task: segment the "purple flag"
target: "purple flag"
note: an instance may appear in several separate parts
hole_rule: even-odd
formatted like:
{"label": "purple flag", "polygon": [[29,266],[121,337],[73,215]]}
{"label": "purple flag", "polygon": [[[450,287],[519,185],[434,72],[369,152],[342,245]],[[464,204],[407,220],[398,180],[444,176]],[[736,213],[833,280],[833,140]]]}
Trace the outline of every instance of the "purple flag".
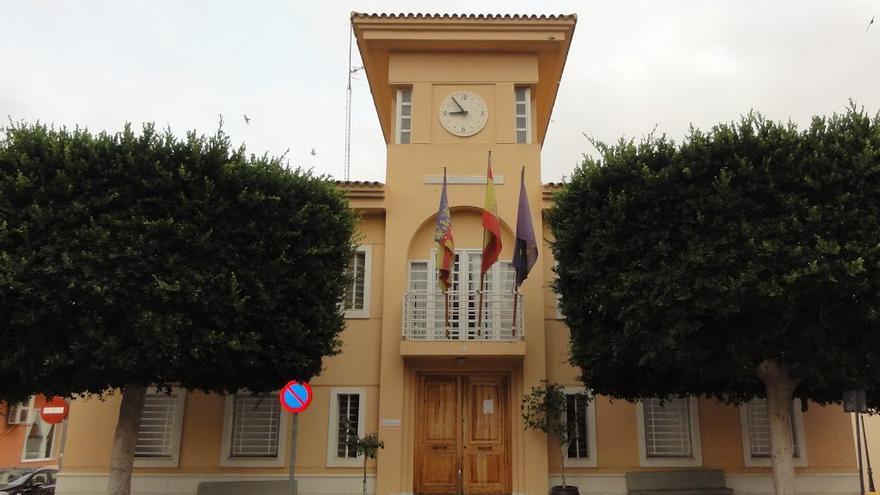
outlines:
{"label": "purple flag", "polygon": [[516,271],[516,287],[519,287],[527,277],[530,271],[537,261],[538,253],[538,248],[527,195],[524,182],[524,166],[521,172],[521,187],[518,208],[516,228],[516,237],[513,258],[513,265]]}

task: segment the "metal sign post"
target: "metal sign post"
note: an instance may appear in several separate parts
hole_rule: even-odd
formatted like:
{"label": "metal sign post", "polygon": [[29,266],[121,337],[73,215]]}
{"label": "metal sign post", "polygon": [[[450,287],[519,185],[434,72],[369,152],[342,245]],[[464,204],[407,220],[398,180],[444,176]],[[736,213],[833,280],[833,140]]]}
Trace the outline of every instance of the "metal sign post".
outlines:
{"label": "metal sign post", "polygon": [[295,478],[295,464],[299,414],[307,409],[311,403],[313,396],[312,390],[308,383],[300,383],[296,381],[289,381],[281,390],[279,394],[279,400],[283,408],[293,415],[290,439],[289,479],[288,490],[288,495],[297,495],[297,490]]}
{"label": "metal sign post", "polygon": [[297,495],[297,490],[295,478],[295,466],[296,450],[298,426],[298,420],[299,414],[294,412],[293,416],[290,440],[290,453],[289,480],[288,491],[289,495]]}

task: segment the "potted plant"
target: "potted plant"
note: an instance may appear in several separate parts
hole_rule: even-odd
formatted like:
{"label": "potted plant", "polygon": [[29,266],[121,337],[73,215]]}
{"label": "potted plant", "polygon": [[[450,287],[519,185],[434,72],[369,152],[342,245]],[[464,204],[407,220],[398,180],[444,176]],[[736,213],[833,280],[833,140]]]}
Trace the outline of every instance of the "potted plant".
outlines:
{"label": "potted plant", "polygon": [[531,392],[524,397],[522,403],[522,416],[526,429],[534,429],[542,431],[551,437],[556,439],[561,447],[559,451],[562,482],[562,486],[553,486],[549,492],[553,495],[579,495],[578,487],[567,485],[565,474],[565,461],[564,452],[569,440],[565,421],[567,405],[566,396],[563,386],[559,384],[542,381],[542,385],[532,387]]}
{"label": "potted plant", "polygon": [[359,438],[355,435],[349,436],[349,446],[354,449],[358,456],[363,456],[363,495],[367,495],[367,465],[368,459],[376,459],[379,449],[384,448],[384,443],[378,439],[377,433],[371,433]]}

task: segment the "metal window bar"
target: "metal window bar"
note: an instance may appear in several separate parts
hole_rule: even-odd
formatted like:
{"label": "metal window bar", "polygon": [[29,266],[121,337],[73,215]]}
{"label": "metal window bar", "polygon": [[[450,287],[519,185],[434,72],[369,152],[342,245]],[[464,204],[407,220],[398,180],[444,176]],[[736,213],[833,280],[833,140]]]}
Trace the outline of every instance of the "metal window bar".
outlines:
{"label": "metal window bar", "polygon": [[582,459],[590,457],[588,440],[590,434],[586,414],[588,406],[588,399],[586,395],[582,394],[566,394],[566,427],[568,431],[567,458],[572,459]]}
{"label": "metal window bar", "polygon": [[673,398],[671,399],[647,399],[643,401],[646,451],[648,457],[692,457],[692,447],[690,421],[690,409],[689,398]]}
{"label": "metal window bar", "polygon": [[262,397],[242,395],[236,395],[234,399],[232,426],[232,439],[230,456],[234,458],[274,458],[278,456],[279,431],[280,423],[280,407],[278,401],[271,397]]}
{"label": "metal window bar", "polygon": [[360,396],[359,394],[339,394],[337,397],[338,413],[337,432],[337,457],[344,458],[357,458],[356,450],[351,446],[350,441],[353,436],[357,437],[359,417],[358,419]]}
{"label": "metal window bar", "polygon": [[135,457],[139,458],[162,459],[170,459],[172,454],[174,427],[177,417],[178,395],[159,393],[147,395],[141,416],[141,420],[137,435],[137,441],[135,449]]}
{"label": "metal window bar", "polygon": [[[765,399],[753,399],[745,404],[747,424],[749,438],[750,456],[754,458],[769,458],[771,455],[771,445],[769,416],[767,404]],[[797,431],[795,424],[794,413],[794,407],[793,405],[791,426],[794,457],[799,457],[799,449]]]}

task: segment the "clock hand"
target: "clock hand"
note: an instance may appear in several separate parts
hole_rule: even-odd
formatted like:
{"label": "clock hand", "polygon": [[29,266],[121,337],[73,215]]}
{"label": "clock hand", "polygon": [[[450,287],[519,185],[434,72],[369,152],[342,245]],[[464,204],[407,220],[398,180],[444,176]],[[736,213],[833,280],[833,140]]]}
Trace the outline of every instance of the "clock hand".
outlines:
{"label": "clock hand", "polygon": [[[454,97],[451,97],[452,101],[457,105],[460,110],[460,112],[460,113],[465,114],[467,114],[467,112],[459,103]],[[459,113],[459,112],[455,112],[455,113]]]}

